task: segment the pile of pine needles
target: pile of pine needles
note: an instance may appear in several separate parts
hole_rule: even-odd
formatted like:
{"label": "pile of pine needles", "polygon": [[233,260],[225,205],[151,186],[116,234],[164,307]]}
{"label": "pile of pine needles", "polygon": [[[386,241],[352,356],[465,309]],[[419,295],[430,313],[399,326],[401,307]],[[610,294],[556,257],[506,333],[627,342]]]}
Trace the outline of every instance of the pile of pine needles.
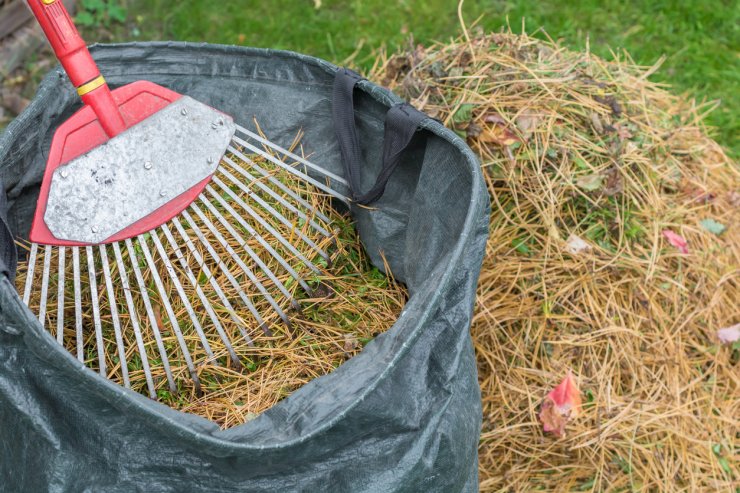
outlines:
{"label": "pile of pine needles", "polygon": [[[457,131],[479,155],[492,199],[491,234],[478,291],[477,310],[472,327],[484,404],[484,420],[480,448],[480,487],[484,491],[731,491],[739,482],[738,458],[739,374],[740,346],[719,343],[717,330],[740,322],[740,241],[738,223],[740,184],[738,167],[708,135],[701,121],[714,105],[674,96],[648,78],[658,67],[639,67],[623,52],[606,61],[587,52],[573,53],[552,42],[506,32],[488,35],[466,31],[460,39],[428,47],[416,46],[392,56],[381,52],[371,77]],[[571,371],[579,382],[583,403],[582,415],[568,424],[564,438],[544,432],[537,415],[544,396]],[[686,245],[669,243],[678,236],[686,240]]]}
{"label": "pile of pine needles", "polygon": [[[203,194],[209,198],[210,208],[200,201],[167,225],[145,235],[120,248],[122,270],[110,245],[105,257],[95,248],[90,258],[82,248],[80,258],[81,338],[77,336],[73,263],[67,248],[64,276],[51,270],[43,325],[72,354],[82,359],[91,370],[100,371],[101,352],[107,378],[177,409],[199,415],[227,428],[249,421],[313,379],[325,375],[362,350],[363,346],[390,327],[406,303],[406,289],[371,265],[348,214],[335,210],[330,196],[258,155],[243,156],[267,173],[260,175],[238,156],[230,153],[221,164],[220,183]],[[37,260],[29,306],[38,314],[43,290],[40,272],[47,259],[43,246]],[[296,249],[291,251],[232,199],[237,196]],[[312,289],[309,294],[282,266],[256,235],[267,241]],[[58,330],[57,295],[61,278],[65,284],[63,331]],[[254,252],[289,292],[289,299],[246,251]],[[205,306],[202,295],[208,300],[233,350],[231,354]],[[92,298],[97,298],[102,328],[102,342],[97,339]],[[23,294],[29,264],[20,262],[16,285]],[[151,305],[151,317],[132,266],[137,265]],[[137,334],[127,303],[127,295],[132,298],[140,327]],[[290,320],[286,323],[262,293],[267,292]],[[169,384],[161,351],[166,354],[176,389]],[[251,280],[230,253],[229,247],[254,274]],[[120,317],[120,342],[113,322],[112,303]],[[260,177],[251,183],[237,171],[241,167]],[[53,249],[48,263],[54,269],[59,263],[59,249]],[[87,267],[91,262],[97,275],[94,294]],[[113,281],[111,297],[102,274],[106,267]],[[181,291],[197,316],[203,336],[195,325]],[[211,284],[213,278],[230,302],[227,306]],[[201,290],[199,294],[182,263],[183,259]],[[312,271],[295,251],[319,268],[320,273]],[[305,239],[331,255],[325,260]],[[311,208],[302,206],[286,192],[297,194]],[[199,235],[205,238],[220,261],[199,241]],[[151,370],[153,384],[147,381],[144,359]],[[270,208],[289,220],[285,223],[278,221]],[[246,183],[246,189],[239,187],[234,179],[224,180],[225,175]],[[170,272],[158,247],[162,247],[171,266]],[[252,302],[254,310],[248,309],[240,292]],[[156,276],[146,258],[147,252],[154,261]],[[169,317],[168,304],[177,318],[175,325]],[[126,293],[123,279],[127,277],[131,292]],[[230,222],[230,229],[218,220],[222,216]],[[236,285],[224,273],[233,273]],[[212,353],[205,352],[204,337]],[[321,233],[312,223],[331,233]],[[234,211],[246,221],[240,224]],[[297,138],[291,150],[300,146]],[[305,215],[297,215],[301,206]],[[311,212],[320,211],[326,218]]]}

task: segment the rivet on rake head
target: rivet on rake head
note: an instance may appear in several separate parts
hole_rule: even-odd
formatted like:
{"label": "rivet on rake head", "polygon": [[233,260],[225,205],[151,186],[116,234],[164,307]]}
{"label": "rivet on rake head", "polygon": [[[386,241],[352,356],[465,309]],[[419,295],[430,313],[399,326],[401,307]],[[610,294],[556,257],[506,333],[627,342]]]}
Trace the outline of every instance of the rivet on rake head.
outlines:
{"label": "rivet on rake head", "polygon": [[207,163],[209,164],[213,164],[214,163],[214,159],[212,157],[208,157],[207,159]]}
{"label": "rivet on rake head", "polygon": [[148,161],[144,164],[144,168],[147,170],[151,170],[153,167],[153,163],[149,161]]}
{"label": "rivet on rake head", "polygon": [[167,196],[167,192],[163,190],[159,192],[161,197],[165,197]]}
{"label": "rivet on rake head", "polygon": [[61,171],[61,177],[65,179],[68,178],[69,174],[68,170],[65,169]]}
{"label": "rivet on rake head", "polygon": [[181,111],[181,113],[183,116],[187,116],[188,114],[188,113],[187,109],[183,108]]}
{"label": "rivet on rake head", "polygon": [[100,231],[99,230],[98,227],[94,226],[92,226],[91,231],[96,234]]}

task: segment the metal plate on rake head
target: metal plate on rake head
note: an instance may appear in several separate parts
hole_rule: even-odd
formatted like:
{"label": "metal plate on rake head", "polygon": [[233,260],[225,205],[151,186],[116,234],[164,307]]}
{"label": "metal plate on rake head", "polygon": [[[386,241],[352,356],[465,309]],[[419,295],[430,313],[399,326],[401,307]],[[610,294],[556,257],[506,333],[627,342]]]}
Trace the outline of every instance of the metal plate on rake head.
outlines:
{"label": "metal plate on rake head", "polygon": [[[164,207],[186,192],[213,175],[237,128],[231,118],[187,96],[183,97],[102,145],[58,168],[53,174],[44,221],[54,236],[59,239],[88,244],[99,244]],[[163,222],[171,219],[163,212]]]}

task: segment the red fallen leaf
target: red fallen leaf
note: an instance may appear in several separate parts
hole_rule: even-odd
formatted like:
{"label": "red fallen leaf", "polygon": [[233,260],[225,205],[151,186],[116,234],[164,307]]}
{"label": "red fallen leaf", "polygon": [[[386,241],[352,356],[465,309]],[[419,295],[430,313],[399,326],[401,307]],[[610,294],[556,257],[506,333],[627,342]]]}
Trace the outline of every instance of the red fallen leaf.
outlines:
{"label": "red fallen leaf", "polygon": [[545,432],[551,432],[560,437],[565,436],[565,427],[568,422],[580,414],[581,406],[581,401],[580,392],[574,377],[570,370],[564,380],[556,387],[548,393],[540,409],[539,418],[542,423]]}
{"label": "red fallen leaf", "polygon": [[731,344],[740,341],[740,323],[733,326],[724,328],[717,331],[718,338],[721,342],[727,344]]}
{"label": "red fallen leaf", "polygon": [[671,245],[675,247],[683,254],[688,254],[689,252],[687,240],[681,236],[674,232],[670,230],[664,230],[663,233],[664,237],[668,240]]}

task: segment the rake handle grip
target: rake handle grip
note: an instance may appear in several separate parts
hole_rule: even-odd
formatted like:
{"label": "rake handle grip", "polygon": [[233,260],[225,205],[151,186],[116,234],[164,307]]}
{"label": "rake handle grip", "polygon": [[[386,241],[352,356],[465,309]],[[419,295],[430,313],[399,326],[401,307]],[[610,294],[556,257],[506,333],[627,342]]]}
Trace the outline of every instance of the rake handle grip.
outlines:
{"label": "rake handle grip", "polygon": [[126,125],[110,90],[73,22],[62,0],[27,0],[32,11],[43,30],[56,55],[84,103],[92,108],[105,132],[110,138],[126,130]]}

